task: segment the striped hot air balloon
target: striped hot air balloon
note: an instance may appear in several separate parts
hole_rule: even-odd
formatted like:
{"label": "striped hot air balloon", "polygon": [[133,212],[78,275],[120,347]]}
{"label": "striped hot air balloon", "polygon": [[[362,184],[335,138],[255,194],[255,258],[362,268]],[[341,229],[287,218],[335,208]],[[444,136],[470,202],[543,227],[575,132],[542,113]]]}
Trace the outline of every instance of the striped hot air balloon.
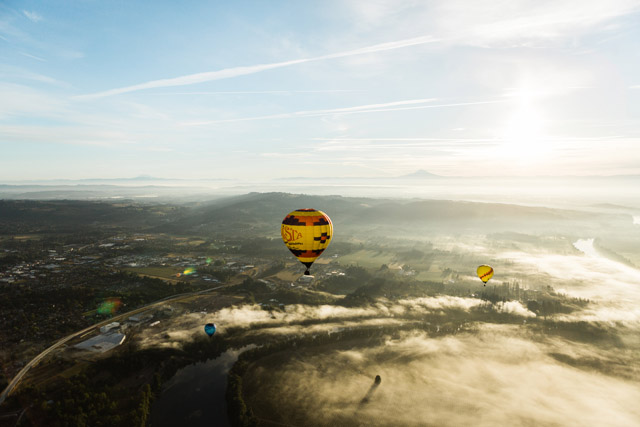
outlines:
{"label": "striped hot air balloon", "polygon": [[494,271],[492,267],[488,265],[480,265],[477,269],[477,273],[478,277],[482,280],[486,287],[486,283],[493,277]]}
{"label": "striped hot air balloon", "polygon": [[285,244],[288,248],[298,259],[302,263],[307,267],[304,275],[310,275],[309,270],[314,261],[319,257],[329,244],[333,234],[333,228],[331,220],[324,212],[313,209],[298,209],[288,214],[282,222],[281,229],[282,238]]}

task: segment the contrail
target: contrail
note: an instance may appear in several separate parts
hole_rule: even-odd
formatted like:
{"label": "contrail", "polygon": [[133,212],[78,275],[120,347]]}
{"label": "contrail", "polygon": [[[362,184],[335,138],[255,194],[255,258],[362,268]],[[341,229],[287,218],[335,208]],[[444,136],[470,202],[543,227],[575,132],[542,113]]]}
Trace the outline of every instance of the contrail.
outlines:
{"label": "contrail", "polygon": [[118,88],[92,94],[82,95],[75,97],[78,99],[92,99],[105,97],[147,89],[156,88],[182,86],[216,80],[232,78],[240,76],[253,74],[268,70],[286,67],[303,63],[372,53],[437,42],[439,40],[428,35],[419,37],[392,42],[378,44],[358,49],[325,55],[309,58],[298,59],[275,63],[236,67],[220,70],[186,75],[178,77],[151,81],[135,85]]}

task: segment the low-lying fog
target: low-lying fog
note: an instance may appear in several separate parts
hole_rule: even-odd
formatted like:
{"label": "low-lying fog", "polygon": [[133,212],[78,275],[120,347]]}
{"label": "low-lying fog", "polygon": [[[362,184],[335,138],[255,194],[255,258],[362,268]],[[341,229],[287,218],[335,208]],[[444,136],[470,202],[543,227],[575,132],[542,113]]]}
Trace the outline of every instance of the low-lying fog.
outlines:
{"label": "low-lying fog", "polygon": [[515,261],[514,271],[523,273],[538,274],[542,277],[546,277],[558,292],[593,300],[591,306],[580,312],[572,314],[572,318],[592,321],[627,322],[640,323],[640,270],[610,259],[600,254],[594,247],[594,239],[578,239],[573,246],[580,251],[581,255],[560,255],[548,253],[533,253],[514,252],[502,253],[501,258]]}
{"label": "low-lying fog", "polygon": [[[419,328],[385,336],[382,345],[324,346],[298,349],[277,356],[277,360],[255,363],[245,378],[245,396],[249,404],[255,404],[258,417],[286,425],[441,425],[514,426],[551,425],[574,426],[596,425],[619,426],[640,425],[640,270],[600,254],[589,235],[573,241],[574,251],[559,253],[544,249],[528,252],[523,250],[495,251],[490,258],[509,266],[508,271],[496,271],[497,280],[540,281],[571,297],[587,298],[591,301],[582,310],[547,317],[551,322],[545,323],[518,301],[499,302],[494,304],[474,298],[443,296],[391,300],[381,299],[369,307],[287,305],[284,311],[266,311],[257,305],[232,306],[210,314],[190,313],[174,319],[160,339],[149,330],[141,336],[146,346],[180,346],[182,342],[202,334],[202,324],[214,318],[221,335],[232,327],[250,339],[309,335],[368,327],[417,324],[427,319],[446,322],[451,313],[470,313],[482,309],[513,317],[506,323],[467,322],[461,327],[444,334],[435,334]],[[585,322],[592,328],[580,337],[555,330],[572,324],[584,326]],[[474,252],[487,249],[470,245],[463,250]],[[373,382],[376,374],[383,379],[378,386]]]}
{"label": "low-lying fog", "polygon": [[0,182],[0,199],[116,199],[132,199],[140,201],[168,200],[179,201],[200,201],[222,196],[237,195],[253,192],[282,192],[319,195],[340,195],[350,197],[367,197],[416,198],[486,202],[514,203],[553,207],[582,206],[613,204],[640,209],[640,176],[626,176],[490,177],[419,176],[414,175],[370,178],[366,177],[356,177],[284,178],[258,181],[223,179],[195,180],[181,180],[146,177],[130,179],[112,179]]}
{"label": "low-lying fog", "polygon": [[[596,349],[559,339],[548,339],[530,335],[521,327],[483,325],[478,331],[437,338],[420,333],[407,333],[398,339],[390,339],[380,347],[348,350],[304,351],[291,357],[271,370],[260,365],[253,374],[260,377],[259,385],[253,391],[253,396],[277,392],[277,399],[272,399],[271,405],[283,405],[285,415],[277,418],[286,424],[301,425],[483,425],[563,425],[580,426],[591,425],[626,426],[637,425],[640,418],[640,388],[637,382],[589,369],[580,369],[558,361],[559,356],[599,360],[624,368],[625,358],[612,350]],[[382,381],[376,388],[373,378],[380,374]]]}

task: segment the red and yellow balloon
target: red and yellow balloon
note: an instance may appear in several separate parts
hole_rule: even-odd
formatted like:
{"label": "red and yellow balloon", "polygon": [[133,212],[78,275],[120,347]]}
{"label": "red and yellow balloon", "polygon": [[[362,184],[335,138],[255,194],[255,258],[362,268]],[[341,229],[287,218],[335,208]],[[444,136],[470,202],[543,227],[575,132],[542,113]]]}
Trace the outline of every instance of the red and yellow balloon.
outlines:
{"label": "red and yellow balloon", "polygon": [[287,247],[299,261],[307,267],[304,275],[310,275],[309,269],[313,263],[329,245],[333,234],[333,228],[331,220],[324,212],[313,209],[298,209],[288,214],[282,222],[281,229],[282,239]]}
{"label": "red and yellow balloon", "polygon": [[486,286],[486,283],[493,277],[494,271],[492,267],[488,265],[480,265],[477,269],[477,274],[478,276]]}

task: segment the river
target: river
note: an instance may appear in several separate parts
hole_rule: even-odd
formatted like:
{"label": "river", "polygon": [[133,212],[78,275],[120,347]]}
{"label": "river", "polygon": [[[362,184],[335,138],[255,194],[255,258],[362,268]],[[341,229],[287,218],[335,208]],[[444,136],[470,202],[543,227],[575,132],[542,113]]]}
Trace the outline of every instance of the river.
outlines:
{"label": "river", "polygon": [[541,281],[552,286],[559,292],[570,296],[589,299],[592,303],[578,314],[584,320],[632,323],[636,327],[640,327],[640,270],[607,257],[598,251],[593,238],[582,238],[575,241],[572,245],[581,253],[577,254],[561,254],[546,252],[525,252],[515,251],[501,254],[500,258],[516,262],[519,266],[519,271],[531,275],[535,281]]}
{"label": "river", "polygon": [[182,425],[191,427],[230,426],[227,416],[227,411],[225,395],[227,383],[227,374],[241,353],[256,346],[250,345],[237,349],[230,349],[214,359],[190,365],[178,370],[174,376],[164,385],[162,393],[152,406],[150,417],[152,427],[170,427]]}
{"label": "river", "polygon": [[[580,279],[581,291],[581,296],[585,296],[600,304],[585,310],[592,313],[585,320],[615,321],[630,322],[636,326],[640,325],[640,270],[608,258],[600,253],[594,246],[594,239],[579,239],[574,243],[574,247],[583,253],[584,257],[573,262],[569,257],[565,257],[565,267]],[[577,290],[569,288],[569,292]]]}

